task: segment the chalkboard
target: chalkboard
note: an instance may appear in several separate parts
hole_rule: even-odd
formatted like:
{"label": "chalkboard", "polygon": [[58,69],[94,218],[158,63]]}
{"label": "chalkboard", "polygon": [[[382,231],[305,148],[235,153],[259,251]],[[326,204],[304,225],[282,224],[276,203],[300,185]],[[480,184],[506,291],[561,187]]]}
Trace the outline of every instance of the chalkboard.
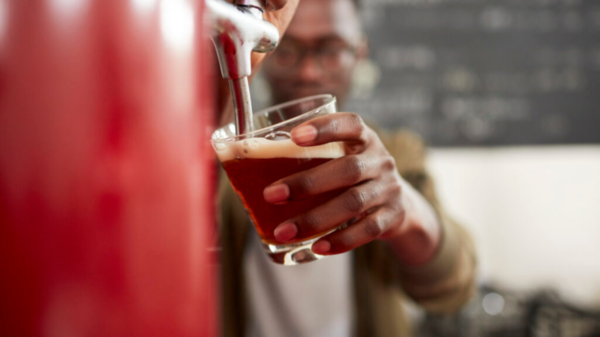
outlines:
{"label": "chalkboard", "polygon": [[361,112],[388,128],[407,127],[419,132],[433,146],[454,146],[600,143],[600,0],[363,0],[362,15],[370,46],[370,57],[373,61],[369,76],[375,75],[377,82],[370,90],[359,90],[346,110]]}

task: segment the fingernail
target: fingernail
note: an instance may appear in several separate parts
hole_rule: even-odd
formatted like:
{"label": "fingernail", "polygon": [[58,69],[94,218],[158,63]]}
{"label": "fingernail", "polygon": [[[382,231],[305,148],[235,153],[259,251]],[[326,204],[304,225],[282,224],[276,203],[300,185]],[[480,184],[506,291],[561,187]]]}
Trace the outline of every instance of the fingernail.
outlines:
{"label": "fingernail", "polygon": [[317,242],[312,245],[312,251],[317,254],[325,254],[329,252],[331,248],[331,246],[330,242],[325,240],[322,240]]}
{"label": "fingernail", "polygon": [[293,129],[291,133],[292,139],[296,144],[302,144],[307,143],[313,141],[317,138],[318,131],[314,126],[310,125],[306,125]]}
{"label": "fingernail", "polygon": [[284,201],[288,199],[290,194],[289,187],[285,184],[276,184],[265,188],[263,193],[265,201],[272,203],[276,203]]}
{"label": "fingernail", "polygon": [[296,225],[292,223],[286,223],[279,225],[274,231],[274,235],[277,241],[281,242],[285,242],[292,239],[293,238],[297,235],[298,231],[298,229]]}

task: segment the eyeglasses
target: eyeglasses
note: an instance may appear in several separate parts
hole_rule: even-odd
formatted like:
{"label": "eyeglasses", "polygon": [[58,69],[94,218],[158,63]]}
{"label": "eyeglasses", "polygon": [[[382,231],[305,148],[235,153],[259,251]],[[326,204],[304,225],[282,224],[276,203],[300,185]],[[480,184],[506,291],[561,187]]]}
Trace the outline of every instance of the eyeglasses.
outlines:
{"label": "eyeglasses", "polygon": [[331,72],[335,72],[340,70],[351,63],[355,56],[356,52],[355,48],[343,43],[323,43],[315,47],[306,47],[297,42],[287,40],[283,40],[272,55],[270,64],[280,70],[295,70],[309,54],[311,55],[324,71]]}

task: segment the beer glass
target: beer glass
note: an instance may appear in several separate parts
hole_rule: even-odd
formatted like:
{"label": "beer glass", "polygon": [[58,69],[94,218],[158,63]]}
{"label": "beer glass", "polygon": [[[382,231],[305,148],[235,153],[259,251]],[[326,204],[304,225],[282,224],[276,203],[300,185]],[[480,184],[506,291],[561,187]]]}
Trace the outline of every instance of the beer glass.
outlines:
{"label": "beer glass", "polygon": [[313,253],[311,247],[314,242],[331,231],[326,232],[310,237],[297,238],[289,243],[279,243],[274,236],[274,230],[281,223],[324,203],[339,194],[341,190],[327,192],[306,200],[296,201],[278,205],[268,203],[263,196],[263,190],[274,182],[298,172],[307,170],[344,155],[343,143],[337,142],[311,147],[301,147],[292,142],[290,133],[293,128],[309,120],[336,112],[336,98],[331,95],[317,95],[277,105],[254,114],[254,127],[255,131],[240,135],[235,135],[235,127],[233,123],[215,131],[211,141],[219,159],[233,187],[243,204],[262,241],[265,251],[274,262],[286,265],[294,265],[308,262],[323,258],[323,256]]}

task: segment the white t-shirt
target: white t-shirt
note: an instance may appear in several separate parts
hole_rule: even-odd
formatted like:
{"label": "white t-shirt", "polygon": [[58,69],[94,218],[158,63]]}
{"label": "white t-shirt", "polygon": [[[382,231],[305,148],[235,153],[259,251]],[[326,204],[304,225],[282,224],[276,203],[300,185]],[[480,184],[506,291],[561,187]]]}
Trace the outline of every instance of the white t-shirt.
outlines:
{"label": "white t-shirt", "polygon": [[243,263],[246,282],[246,292],[248,300],[248,311],[247,337],[346,337],[352,335],[353,308],[354,300],[352,292],[351,269],[351,252],[328,257],[324,259],[296,266],[284,266],[271,262],[264,252],[257,234],[252,230],[245,254]]}

